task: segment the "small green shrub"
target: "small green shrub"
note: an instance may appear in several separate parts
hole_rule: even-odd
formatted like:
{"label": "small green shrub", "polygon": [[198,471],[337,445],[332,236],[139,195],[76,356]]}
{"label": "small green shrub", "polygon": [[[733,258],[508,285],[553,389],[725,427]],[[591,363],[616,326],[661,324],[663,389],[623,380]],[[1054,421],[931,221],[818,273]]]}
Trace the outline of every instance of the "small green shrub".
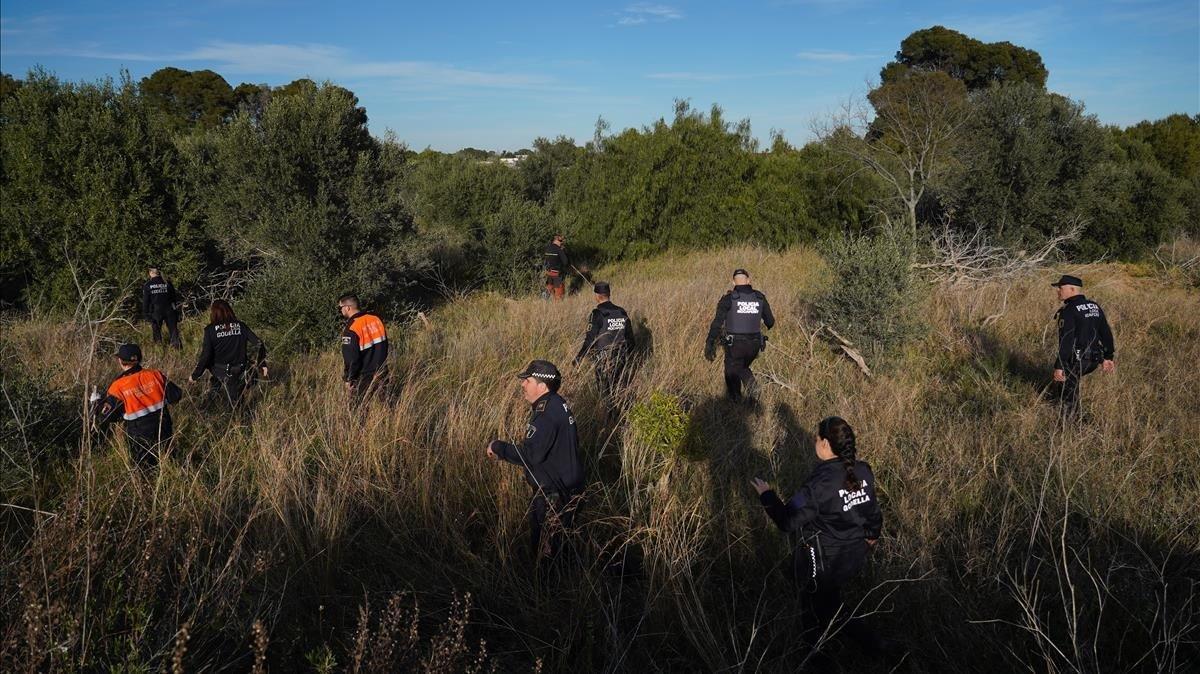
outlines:
{"label": "small green shrub", "polygon": [[635,438],[638,442],[668,457],[680,455],[685,452],[688,435],[688,416],[679,397],[658,391],[654,391],[648,400],[635,404],[629,413],[630,425]]}

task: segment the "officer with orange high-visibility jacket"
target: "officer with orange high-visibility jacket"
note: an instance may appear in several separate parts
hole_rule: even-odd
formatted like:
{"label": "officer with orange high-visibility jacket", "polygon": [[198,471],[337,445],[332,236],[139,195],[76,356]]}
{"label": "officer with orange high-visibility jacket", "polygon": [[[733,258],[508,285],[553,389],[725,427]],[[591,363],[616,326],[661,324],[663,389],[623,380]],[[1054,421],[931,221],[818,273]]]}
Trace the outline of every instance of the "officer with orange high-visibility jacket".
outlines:
{"label": "officer with orange high-visibility jacket", "polygon": [[94,400],[94,417],[99,425],[123,420],[131,454],[140,468],[149,469],[157,467],[159,446],[169,441],[174,433],[168,405],[178,403],[183,393],[163,372],[141,367],[142,353],[138,344],[122,344],[115,355],[123,372],[108,387],[106,396]]}
{"label": "officer with orange high-visibility jacket", "polygon": [[341,339],[344,364],[343,378],[349,391],[357,397],[363,396],[382,384],[376,382],[385,376],[389,345],[384,323],[376,314],[361,310],[358,297],[348,294],[338,298],[339,313],[348,320]]}

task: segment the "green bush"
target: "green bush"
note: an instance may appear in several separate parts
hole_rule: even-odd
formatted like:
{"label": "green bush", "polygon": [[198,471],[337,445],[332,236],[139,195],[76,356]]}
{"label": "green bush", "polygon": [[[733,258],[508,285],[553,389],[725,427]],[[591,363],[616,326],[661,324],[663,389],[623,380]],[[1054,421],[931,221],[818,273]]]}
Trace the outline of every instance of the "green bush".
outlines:
{"label": "green bush", "polygon": [[893,353],[907,341],[918,334],[921,329],[917,305],[922,294],[918,279],[911,266],[915,256],[915,241],[906,235],[895,232],[884,232],[873,236],[849,235],[827,239],[819,247],[829,267],[832,282],[828,289],[813,302],[813,313],[817,319],[827,324],[865,351],[877,357]]}
{"label": "green bush", "polygon": [[486,216],[484,220],[473,272],[485,280],[489,287],[513,295],[527,293],[537,286],[545,246],[554,233],[554,224],[545,209],[536,202],[524,200],[507,194],[496,212]]}
{"label": "green bush", "polygon": [[640,443],[667,457],[679,456],[686,452],[688,436],[689,418],[679,397],[656,390],[647,400],[634,404],[629,413],[630,427],[636,440]]}

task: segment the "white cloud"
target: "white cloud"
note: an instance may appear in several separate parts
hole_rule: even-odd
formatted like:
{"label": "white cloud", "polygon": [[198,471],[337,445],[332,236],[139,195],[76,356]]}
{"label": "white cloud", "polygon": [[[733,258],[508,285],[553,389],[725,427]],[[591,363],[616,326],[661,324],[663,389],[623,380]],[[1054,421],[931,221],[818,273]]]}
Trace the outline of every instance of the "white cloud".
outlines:
{"label": "white cloud", "polygon": [[435,88],[458,87],[481,87],[511,89],[532,89],[553,87],[554,81],[549,77],[525,73],[475,70],[442,63],[422,61],[384,61],[356,60],[346,49],[326,44],[285,44],[213,42],[201,47],[176,53],[159,54],[107,51],[95,46],[43,53],[128,62],[156,62],[164,64],[194,62],[203,63],[223,73],[236,74],[275,75],[287,78],[307,76],[318,80],[379,79],[393,80],[397,85]]}
{"label": "white cloud", "polygon": [[645,75],[646,79],[676,82],[717,82],[782,77],[801,76],[814,74],[814,69],[810,68],[785,69],[784,70],[740,73],[712,73],[688,71],[660,72]]}
{"label": "white cloud", "polygon": [[1035,9],[1007,14],[983,15],[967,15],[935,22],[963,33],[973,38],[986,42],[1006,41],[1023,46],[1039,43],[1046,36],[1060,32],[1064,24],[1061,7],[1053,5]]}
{"label": "white cloud", "polygon": [[811,49],[797,53],[796,57],[802,60],[830,62],[846,62],[866,59],[879,58],[877,54],[855,53],[823,49]]}
{"label": "white cloud", "polygon": [[684,15],[682,11],[675,7],[667,5],[641,2],[629,5],[618,15],[617,26],[636,26],[652,22],[659,23],[682,19]]}

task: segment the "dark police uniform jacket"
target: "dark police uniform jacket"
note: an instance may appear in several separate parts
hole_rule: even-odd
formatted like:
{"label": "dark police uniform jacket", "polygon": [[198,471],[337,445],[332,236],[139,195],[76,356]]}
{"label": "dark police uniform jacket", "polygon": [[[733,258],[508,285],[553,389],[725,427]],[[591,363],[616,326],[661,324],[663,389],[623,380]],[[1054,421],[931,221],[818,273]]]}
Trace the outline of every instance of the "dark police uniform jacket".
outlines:
{"label": "dark police uniform jacket", "polygon": [[582,346],[575,358],[576,363],[589,353],[602,354],[608,351],[626,352],[634,346],[634,337],[630,318],[625,310],[609,301],[605,301],[592,310],[589,322],[589,327]]}
{"label": "dark police uniform jacket", "polygon": [[161,277],[148,279],[143,285],[142,292],[142,305],[143,315],[147,317],[161,320],[165,319],[174,312],[174,306],[177,300],[177,294],[172,284]]}
{"label": "dark police uniform jacket", "polygon": [[259,369],[265,365],[266,355],[265,345],[247,325],[240,321],[234,321],[230,323],[208,325],[204,330],[202,350],[198,362],[190,378],[197,379],[208,369],[219,378],[231,373],[230,370],[243,369],[249,364],[251,344],[257,344],[257,353],[254,359],[254,366]]}
{"label": "dark police uniform jacket", "polygon": [[554,271],[562,274],[569,265],[569,260],[564,249],[560,246],[552,242],[547,245],[545,250],[543,266],[546,271]]}
{"label": "dark police uniform jacket", "polygon": [[164,373],[151,369],[144,369],[139,365],[125,371],[115,379],[108,388],[106,396],[96,403],[96,418],[99,423],[110,423],[119,419],[124,421],[127,432],[131,435],[146,438],[169,437],[172,433],[172,421],[166,406],[179,402],[182,397],[182,390],[167,379]]}
{"label": "dark police uniform jacket", "polygon": [[1111,360],[1115,353],[1113,336],[1103,310],[1094,302],[1081,295],[1077,295],[1066,300],[1056,314],[1059,330],[1059,346],[1055,365],[1055,369],[1070,370],[1079,360]]}
{"label": "dark police uniform jacket", "polygon": [[845,466],[840,458],[824,460],[816,467],[807,481],[787,503],[783,503],[773,490],[762,493],[760,499],[770,517],[782,531],[791,532],[807,529],[817,532],[822,546],[848,545],[879,537],[882,526],[882,516],[876,493],[875,477],[868,463],[860,461],[855,463],[855,475],[861,484],[859,489],[851,491],[845,489]]}
{"label": "dark police uniform jacket", "polygon": [[748,285],[737,285],[720,299],[706,340],[711,342],[719,338],[722,326],[728,335],[759,335],[762,323],[769,329],[773,327],[775,320],[768,302],[764,294]]}
{"label": "dark police uniform jacket", "polygon": [[342,352],[344,363],[344,381],[350,382],[358,380],[362,375],[376,372],[385,366],[388,354],[388,343],[386,329],[381,319],[373,313],[361,311],[351,317],[342,334]]}
{"label": "dark police uniform jacket", "polygon": [[582,489],[585,477],[585,470],[579,454],[577,428],[572,414],[566,401],[556,393],[549,392],[533,403],[531,420],[527,426],[525,439],[518,445],[500,441],[493,442],[492,451],[500,458],[523,468],[527,482],[536,489],[540,489],[547,494],[570,494]]}

